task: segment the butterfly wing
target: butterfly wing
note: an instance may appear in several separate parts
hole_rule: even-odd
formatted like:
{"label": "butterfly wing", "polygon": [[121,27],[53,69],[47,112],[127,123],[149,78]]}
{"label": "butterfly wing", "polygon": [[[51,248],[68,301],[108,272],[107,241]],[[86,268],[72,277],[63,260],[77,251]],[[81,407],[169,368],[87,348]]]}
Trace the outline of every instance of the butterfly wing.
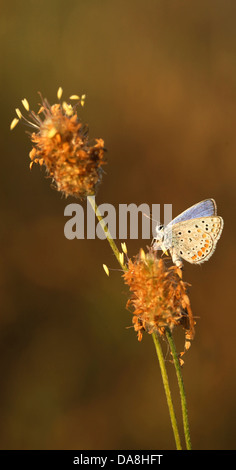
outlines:
{"label": "butterfly wing", "polygon": [[167,226],[172,225],[172,226],[180,222],[184,221],[198,218],[203,217],[215,216],[217,213],[217,207],[215,202],[214,199],[206,199],[192,206],[183,212],[170,222]]}
{"label": "butterfly wing", "polygon": [[168,232],[166,232],[166,236],[172,236],[171,243],[172,249],[176,256],[181,259],[184,259],[190,263],[199,264],[207,260],[211,257],[215,250],[217,242],[221,235],[223,227],[223,219],[219,216],[213,216],[211,217],[203,217],[179,222],[169,228]]}

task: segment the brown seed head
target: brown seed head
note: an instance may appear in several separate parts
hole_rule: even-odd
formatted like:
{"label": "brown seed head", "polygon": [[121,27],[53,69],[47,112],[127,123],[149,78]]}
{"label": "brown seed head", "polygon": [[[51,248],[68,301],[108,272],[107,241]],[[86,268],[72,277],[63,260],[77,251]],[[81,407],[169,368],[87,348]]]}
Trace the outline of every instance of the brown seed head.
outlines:
{"label": "brown seed head", "polygon": [[[34,163],[45,166],[47,174],[51,177],[56,189],[61,192],[66,196],[74,196],[80,198],[95,194],[102,177],[102,166],[106,163],[104,157],[104,141],[96,138],[95,143],[90,143],[88,135],[88,127],[81,122],[77,113],[77,107],[84,105],[85,94],[80,98],[76,95],[72,95],[70,99],[73,100],[77,99],[77,105],[72,105],[65,102],[55,104],[51,106],[46,99],[41,98],[42,102],[39,110],[37,114],[29,110],[29,105],[27,100],[22,100],[23,105],[29,113],[30,120],[26,120],[17,108],[17,114],[19,119],[23,119],[33,126],[34,131],[31,135],[31,139],[33,147],[30,153],[30,169]],[[62,90],[60,87],[57,95],[59,100],[62,95]],[[16,117],[11,124],[11,128],[14,128],[16,124]]]}
{"label": "brown seed head", "polygon": [[156,254],[151,251],[146,254],[141,249],[139,254],[133,261],[129,260],[128,265],[128,269],[124,274],[125,283],[128,285],[131,292],[131,297],[127,303],[127,307],[132,307],[134,329],[138,332],[138,339],[140,342],[144,330],[149,333],[158,332],[163,336],[167,327],[171,330],[177,325],[181,325],[186,331],[186,339],[192,339],[194,334],[194,325],[189,298],[187,294],[187,285],[182,280],[182,271],[176,266],[167,267],[166,263],[163,259],[157,258]]}

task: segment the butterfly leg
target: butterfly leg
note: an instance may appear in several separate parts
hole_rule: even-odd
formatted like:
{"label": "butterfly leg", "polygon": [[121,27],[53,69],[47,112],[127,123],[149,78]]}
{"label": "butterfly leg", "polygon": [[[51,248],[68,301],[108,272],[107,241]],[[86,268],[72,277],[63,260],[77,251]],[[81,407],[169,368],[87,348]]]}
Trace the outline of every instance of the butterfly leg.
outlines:
{"label": "butterfly leg", "polygon": [[157,251],[157,250],[161,249],[160,242],[156,240],[158,239],[153,238],[151,246],[153,251]]}
{"label": "butterfly leg", "polygon": [[169,249],[172,259],[173,262],[177,267],[182,268],[183,264],[182,259],[179,257],[174,248],[171,248]]}

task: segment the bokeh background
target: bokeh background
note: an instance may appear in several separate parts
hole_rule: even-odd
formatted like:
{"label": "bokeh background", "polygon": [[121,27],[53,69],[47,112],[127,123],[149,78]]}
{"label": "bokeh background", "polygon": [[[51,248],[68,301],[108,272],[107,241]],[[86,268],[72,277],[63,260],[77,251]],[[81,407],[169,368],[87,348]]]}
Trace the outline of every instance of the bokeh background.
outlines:
{"label": "bokeh background", "polygon": [[[185,265],[184,278],[191,284],[190,298],[197,321],[195,339],[185,359],[183,372],[188,403],[193,449],[235,449],[236,387],[235,362],[235,259],[236,95],[236,3],[232,0],[200,0],[196,1],[142,0],[66,0],[0,1],[1,101],[1,161],[0,184],[1,197],[0,266],[0,449],[175,449],[174,441],[158,365],[152,340],[147,334],[140,344],[131,326],[131,316],[125,307],[128,293],[108,242],[99,240],[67,240],[64,236],[64,208],[72,199],[65,200],[53,189],[41,170],[35,165],[30,173],[28,154],[31,148],[25,127],[20,124],[11,134],[9,125],[22,98],[28,98],[32,109],[38,109],[38,90],[53,104],[59,86],[63,87],[65,99],[74,93],[87,95],[86,105],[81,114],[82,119],[90,125],[90,137],[103,137],[108,151],[106,174],[97,196],[97,203],[109,202],[118,209],[120,203],[173,204],[173,216],[204,198],[214,197],[225,222],[223,234],[213,257],[200,267]],[[168,371],[178,418],[182,419],[173,365],[168,363]],[[149,242],[141,240],[127,240],[130,257]],[[184,333],[176,331],[175,337],[179,352],[183,349]],[[102,268],[103,263],[114,269],[108,279]]]}

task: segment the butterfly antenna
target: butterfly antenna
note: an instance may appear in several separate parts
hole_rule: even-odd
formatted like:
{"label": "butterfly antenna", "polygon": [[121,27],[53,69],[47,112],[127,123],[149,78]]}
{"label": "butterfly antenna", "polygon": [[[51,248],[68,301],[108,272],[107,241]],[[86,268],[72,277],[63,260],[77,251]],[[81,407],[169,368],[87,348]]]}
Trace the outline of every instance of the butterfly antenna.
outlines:
{"label": "butterfly antenna", "polygon": [[143,212],[143,216],[147,217],[148,219],[158,223],[159,225],[160,223],[160,222],[148,215],[144,213]]}

